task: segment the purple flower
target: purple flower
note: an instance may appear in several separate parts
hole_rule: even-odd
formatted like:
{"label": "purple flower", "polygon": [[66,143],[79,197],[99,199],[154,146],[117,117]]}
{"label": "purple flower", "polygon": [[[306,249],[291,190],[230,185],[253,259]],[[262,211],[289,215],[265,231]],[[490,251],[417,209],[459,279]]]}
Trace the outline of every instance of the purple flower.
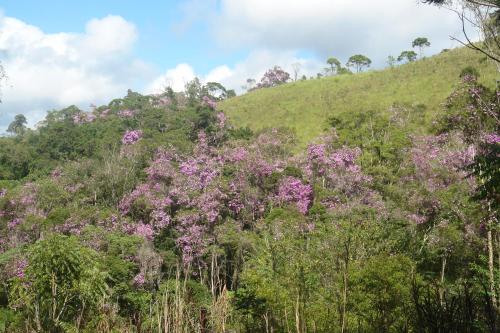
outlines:
{"label": "purple flower", "polygon": [[24,278],[25,276],[25,271],[28,265],[28,263],[26,259],[21,259],[16,262],[15,271],[15,277],[20,278]]}
{"label": "purple flower", "polygon": [[219,112],[217,115],[218,123],[218,125],[220,128],[224,128],[226,124],[227,119],[225,114],[223,112]]}
{"label": "purple flower", "polygon": [[496,144],[500,143],[500,135],[495,133],[493,133],[485,135],[484,140],[486,143],[491,144]]}
{"label": "purple flower", "polygon": [[196,161],[192,159],[189,160],[180,164],[180,172],[187,176],[191,176],[195,175],[198,171],[198,167]]}
{"label": "purple flower", "polygon": [[418,225],[424,224],[427,220],[428,219],[424,216],[417,214],[412,214],[407,217],[411,220],[411,221]]}
{"label": "purple flower", "polygon": [[130,145],[134,144],[142,138],[142,134],[143,135],[141,130],[134,130],[130,131],[127,131],[124,135],[122,139],[122,143],[125,145]]}
{"label": "purple flower", "polygon": [[144,285],[146,281],[145,282],[145,277],[143,273],[141,272],[134,277],[133,281],[135,286],[140,287]]}
{"label": "purple flower", "polygon": [[109,114],[111,111],[110,109],[106,109],[102,111],[99,115],[100,118],[106,118]]}
{"label": "purple flower", "polygon": [[152,240],[154,236],[154,232],[153,228],[149,225],[144,224],[142,223],[138,223],[136,227],[134,233],[135,235],[140,236],[148,240]]}
{"label": "purple flower", "polygon": [[207,96],[203,96],[202,100],[203,104],[209,107],[210,108],[215,110],[217,106],[217,104],[214,100]]}
{"label": "purple flower", "polygon": [[287,177],[281,181],[278,192],[277,198],[279,202],[284,203],[295,203],[297,207],[302,214],[306,214],[311,204],[312,200],[313,191],[310,185],[304,184],[299,179],[292,177]]}
{"label": "purple flower", "polygon": [[285,83],[290,80],[290,74],[286,72],[278,66],[273,67],[275,68],[270,69],[265,73],[260,82],[260,83],[257,84],[257,88],[265,88],[277,86],[281,84]]}
{"label": "purple flower", "polygon": [[54,179],[58,179],[62,174],[62,172],[60,168],[57,168],[52,171],[51,176]]}
{"label": "purple flower", "polygon": [[96,116],[95,115],[91,113],[79,112],[73,116],[73,122],[76,124],[81,124],[93,122],[96,118]]}
{"label": "purple flower", "polygon": [[8,223],[8,227],[9,229],[13,229],[17,226],[22,223],[22,220],[18,218],[16,218],[14,219],[9,222]]}
{"label": "purple flower", "polygon": [[135,111],[126,109],[127,110],[122,110],[118,112],[118,115],[123,118],[130,118],[134,116],[136,112]]}

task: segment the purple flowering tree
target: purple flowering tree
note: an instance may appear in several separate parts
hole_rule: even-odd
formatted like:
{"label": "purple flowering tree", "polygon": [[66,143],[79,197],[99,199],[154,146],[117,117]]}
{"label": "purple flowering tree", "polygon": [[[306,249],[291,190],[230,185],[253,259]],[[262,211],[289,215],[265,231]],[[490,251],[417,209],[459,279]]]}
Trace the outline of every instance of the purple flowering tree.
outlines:
{"label": "purple flowering tree", "polygon": [[124,145],[130,145],[134,144],[141,139],[143,134],[141,130],[132,130],[130,131],[126,131],[121,140]]}
{"label": "purple flowering tree", "polygon": [[273,68],[268,70],[261,79],[261,81],[257,84],[257,88],[265,88],[274,87],[285,83],[289,81],[290,79],[290,74],[285,71],[280,67],[278,66],[274,66]]}

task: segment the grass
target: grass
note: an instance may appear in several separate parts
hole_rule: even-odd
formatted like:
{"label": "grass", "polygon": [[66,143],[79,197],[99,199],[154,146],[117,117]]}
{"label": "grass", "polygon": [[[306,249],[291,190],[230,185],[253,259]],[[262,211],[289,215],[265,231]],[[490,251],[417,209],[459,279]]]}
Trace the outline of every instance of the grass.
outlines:
{"label": "grass", "polygon": [[385,111],[395,103],[426,106],[426,122],[431,120],[436,114],[442,111],[442,104],[452,91],[454,86],[458,81],[461,70],[467,66],[474,66],[480,73],[480,81],[487,86],[493,87],[498,76],[494,66],[478,53],[465,48],[457,48],[438,55],[390,69],[366,72],[354,75],[347,75],[294,82],[274,88],[256,90],[240,96],[227,100],[220,104],[220,109],[224,110],[233,124],[243,127],[247,126],[253,130],[271,127],[289,127],[296,131],[300,146],[304,146],[328,128],[328,119],[338,113],[347,112]]}

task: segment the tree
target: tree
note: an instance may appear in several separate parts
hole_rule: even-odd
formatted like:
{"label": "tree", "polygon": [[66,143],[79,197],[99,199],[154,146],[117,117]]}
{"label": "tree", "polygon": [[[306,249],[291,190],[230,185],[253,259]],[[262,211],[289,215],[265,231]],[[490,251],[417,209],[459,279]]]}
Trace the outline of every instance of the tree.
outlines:
{"label": "tree", "polygon": [[14,121],[10,123],[6,131],[14,135],[21,135],[25,132],[26,128],[27,121],[25,116],[21,114],[17,114],[19,115],[16,115]]}
{"label": "tree", "polygon": [[392,68],[395,66],[396,61],[397,61],[395,57],[391,55],[389,55],[387,59],[387,63],[391,69]]}
{"label": "tree", "polygon": [[340,61],[336,58],[335,57],[331,57],[327,59],[327,65],[328,63],[331,67],[331,75],[338,74],[340,70],[341,66],[341,65]]}
{"label": "tree", "polygon": [[250,91],[254,89],[256,84],[256,80],[252,78],[248,78],[246,81],[246,83],[242,88],[248,91]]}
{"label": "tree", "polygon": [[289,81],[290,79],[290,74],[285,71],[280,67],[278,66],[274,66],[273,68],[268,70],[264,75],[259,83],[258,82],[257,88],[263,88],[274,87],[285,83]]}
{"label": "tree", "polygon": [[[477,51],[483,54],[495,62],[498,71],[500,71],[500,0],[425,0],[424,2],[432,4],[441,5],[459,3],[461,6],[450,7],[460,18],[462,26],[462,31],[465,41],[463,41],[455,37],[450,38],[469,48]],[[475,43],[471,41],[470,34],[467,30],[466,26],[471,26],[478,32],[482,39],[482,43]]]}
{"label": "tree", "polygon": [[189,105],[194,105],[199,101],[201,100],[203,93],[203,87],[199,79],[196,77],[185,85],[185,94],[187,98]]}
{"label": "tree", "polygon": [[405,60],[408,62],[412,62],[416,60],[417,56],[417,54],[413,51],[403,51],[397,59],[398,62],[401,62]]}
{"label": "tree", "polygon": [[294,63],[291,65],[294,73],[294,81],[297,81],[300,70],[302,65],[300,64],[302,63],[296,62],[298,63]]}
{"label": "tree", "polygon": [[204,90],[206,90],[208,94],[207,95],[212,98],[219,101],[226,99],[228,96],[228,92],[226,88],[221,84],[217,82],[209,82],[205,85]]}
{"label": "tree", "polygon": [[426,37],[420,37],[418,38],[417,38],[413,41],[412,46],[413,48],[418,47],[419,49],[420,56],[422,59],[423,55],[423,50],[425,47],[429,47],[431,44]]}
{"label": "tree", "polygon": [[28,259],[24,265],[24,271],[14,280],[10,296],[15,307],[29,318],[29,322],[38,332],[45,331],[57,332],[61,324],[65,322],[71,322],[72,318],[90,319],[98,313],[99,306],[106,297],[108,290],[106,282],[108,276],[101,268],[98,261],[99,257],[97,253],[80,245],[76,239],[57,235],[40,241],[30,247],[28,253]]}
{"label": "tree", "polygon": [[347,63],[347,67],[354,67],[358,73],[365,67],[369,67],[371,65],[372,61],[367,57],[363,55],[359,54],[358,55],[354,55],[350,57]]}

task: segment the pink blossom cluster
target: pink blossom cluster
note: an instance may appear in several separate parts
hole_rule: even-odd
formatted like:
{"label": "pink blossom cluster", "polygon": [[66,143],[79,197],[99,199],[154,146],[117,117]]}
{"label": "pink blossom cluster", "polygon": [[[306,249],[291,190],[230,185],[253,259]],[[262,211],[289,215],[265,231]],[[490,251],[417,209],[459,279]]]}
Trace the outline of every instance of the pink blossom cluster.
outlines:
{"label": "pink blossom cluster", "polygon": [[142,223],[138,223],[135,227],[134,234],[148,240],[152,240],[154,236],[155,233],[151,225],[146,224]]}
{"label": "pink blossom cluster", "polygon": [[21,279],[25,277],[25,273],[26,269],[28,266],[28,261],[25,259],[19,259],[21,260],[17,260],[15,266],[14,277],[16,277]]}
{"label": "pink blossom cluster", "polygon": [[141,130],[133,130],[129,131],[126,131],[122,138],[122,143],[125,145],[130,145],[134,144],[141,139],[143,134]]}
{"label": "pink blossom cluster", "polygon": [[217,112],[217,124],[219,128],[224,128],[226,126],[227,120],[226,116],[223,112],[219,112],[218,114]]}
{"label": "pink blossom cluster", "polygon": [[8,223],[8,227],[9,229],[13,229],[22,223],[22,220],[19,218],[15,218],[9,222]]}
{"label": "pink blossom cluster", "polygon": [[468,173],[464,169],[472,163],[476,154],[476,150],[474,146],[464,144],[463,140],[459,137],[447,135],[441,135],[437,136],[414,137],[414,146],[411,150],[411,157],[415,170],[414,177],[431,192],[445,188],[456,181],[465,179]]}
{"label": "pink blossom cluster", "polygon": [[500,142],[500,135],[495,133],[493,133],[485,135],[484,140],[486,143],[491,144],[499,144]]}
{"label": "pink blossom cluster", "polygon": [[[321,143],[311,145],[308,147],[304,170],[307,177],[313,182],[320,180],[324,187],[338,190],[346,195],[352,196],[361,194],[368,183],[370,182],[371,178],[363,173],[360,167],[356,162],[361,152],[359,148],[353,149],[349,148],[333,149],[329,144]],[[330,141],[330,138],[325,138],[325,140]]]}
{"label": "pink blossom cluster", "polygon": [[52,171],[51,175],[52,179],[56,180],[56,179],[60,178],[61,174],[62,176],[62,170],[60,168],[56,168]]}
{"label": "pink blossom cluster", "polygon": [[90,123],[96,120],[96,116],[92,113],[79,112],[73,116],[73,121],[75,124],[79,124]]}
{"label": "pink blossom cluster", "polygon": [[138,287],[142,287],[145,284],[146,280],[144,274],[141,272],[134,277],[133,281],[134,285]]}
{"label": "pink blossom cluster", "polygon": [[208,96],[203,96],[202,101],[203,105],[207,106],[212,109],[215,110],[217,106],[217,102]]}
{"label": "pink blossom cluster", "polygon": [[100,118],[106,118],[111,112],[111,110],[110,109],[106,109],[102,111],[101,111],[99,115]]}
{"label": "pink blossom cluster", "polygon": [[311,186],[307,184],[303,184],[301,180],[293,177],[285,177],[280,183],[278,192],[277,197],[277,201],[281,203],[295,203],[299,211],[303,214],[307,213],[312,202],[313,192]]}
{"label": "pink blossom cluster", "polygon": [[281,67],[277,66],[273,68],[268,70],[264,75],[261,80],[257,85],[257,88],[267,88],[272,87],[288,82],[290,79],[290,74],[284,71]]}
{"label": "pink blossom cluster", "polygon": [[57,225],[54,230],[60,233],[74,235],[80,235],[82,231],[88,223],[87,221],[79,221],[75,222],[70,219],[59,225]]}
{"label": "pink blossom cluster", "polygon": [[206,230],[205,226],[199,224],[198,215],[188,214],[179,217],[179,226],[177,228],[181,235],[177,240],[177,244],[182,250],[182,254],[185,265],[189,265],[201,257],[204,252],[206,245]]}
{"label": "pink blossom cluster", "polygon": [[[262,133],[254,142],[243,146],[214,148],[208,144],[214,139],[203,132],[199,132],[198,141],[191,154],[185,156],[174,151],[163,149],[158,151],[154,159],[146,170],[147,181],[139,185],[121,200],[119,207],[123,215],[133,217],[133,206],[140,203],[143,211],[145,206],[147,216],[143,216],[144,220],[124,224],[123,230],[128,233],[139,235],[146,239],[153,239],[163,228],[173,228],[179,235],[176,241],[186,265],[202,264],[201,259],[207,247],[213,239],[213,226],[223,221],[228,215],[235,219],[238,227],[253,223],[264,216],[267,209],[275,204],[292,204],[303,214],[307,214],[313,202],[313,183],[320,181],[319,177],[325,177],[328,188],[349,194],[352,202],[368,205],[377,209],[383,209],[383,205],[379,205],[380,198],[367,189],[361,190],[368,178],[361,171],[356,162],[360,150],[347,148],[333,149],[327,144],[310,147],[309,157],[303,160],[291,157],[285,148],[292,140],[290,134],[275,130]],[[281,177],[279,183],[270,187],[271,182],[265,181],[274,175],[282,175],[287,167],[292,165],[301,169],[306,178],[285,176]],[[332,202],[338,203],[336,207],[343,204],[338,198],[332,198]],[[306,226],[303,230],[312,230],[313,226]],[[353,193],[357,193],[361,198],[356,200]],[[346,210],[350,205],[344,204]]]}
{"label": "pink blossom cluster", "polygon": [[117,115],[123,118],[131,118],[135,116],[136,112],[137,111],[127,109],[123,110],[120,110]]}

